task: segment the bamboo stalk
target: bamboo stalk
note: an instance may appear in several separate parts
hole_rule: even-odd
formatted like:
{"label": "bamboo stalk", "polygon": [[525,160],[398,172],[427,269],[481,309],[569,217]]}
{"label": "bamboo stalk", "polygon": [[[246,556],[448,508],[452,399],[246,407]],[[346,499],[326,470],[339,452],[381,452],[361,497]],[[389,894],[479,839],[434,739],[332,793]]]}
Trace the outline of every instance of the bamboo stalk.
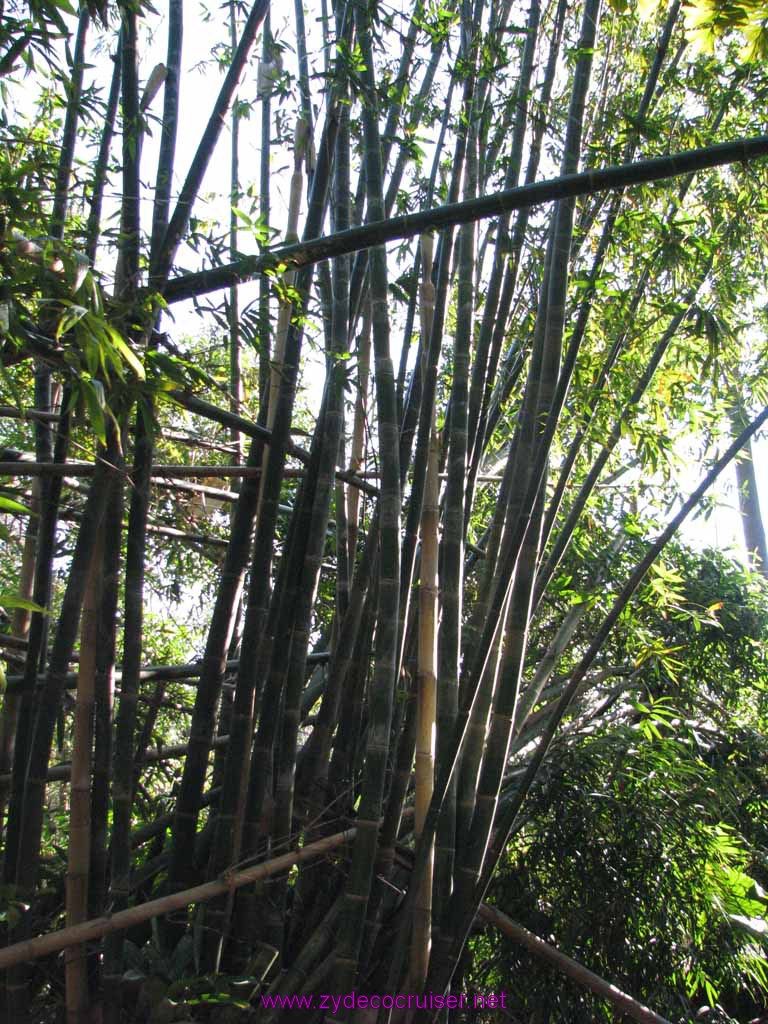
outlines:
{"label": "bamboo stalk", "polygon": [[[437,657],[439,488],[437,474],[439,457],[438,444],[433,421],[422,511],[420,581],[419,586],[418,691],[415,775],[415,809],[414,830],[417,838],[421,833],[434,786],[434,770],[437,698]],[[419,990],[426,980],[431,944],[432,916],[432,858],[429,858],[415,903],[413,947],[411,976],[415,991]],[[430,336],[434,297],[434,287],[431,281],[431,236],[422,238],[422,295],[421,300],[422,330],[426,339]]]}
{"label": "bamboo stalk", "polygon": [[[127,907],[129,897],[131,812],[133,796],[133,755],[136,709],[143,636],[143,605],[150,476],[154,453],[149,423],[154,419],[153,401],[139,397],[141,412],[137,409],[126,544],[123,635],[124,661],[120,702],[116,718],[113,753],[112,798],[113,817],[109,892],[113,908]],[[127,5],[122,8],[121,54],[123,132],[123,192],[121,212],[121,231],[114,293],[131,308],[136,298],[140,269],[140,167],[143,124],[138,82],[138,11]],[[122,972],[122,936],[105,943],[103,954],[104,1011],[108,1024],[116,1024],[119,1016],[119,977]],[[164,161],[172,157],[167,136],[161,151]],[[157,248],[150,252],[150,269],[156,268]]]}
{"label": "bamboo stalk", "polygon": [[168,283],[163,293],[167,302],[172,303],[227,287],[234,281],[245,282],[281,263],[298,267],[434,230],[502,215],[511,211],[615,189],[621,189],[738,162],[747,163],[768,155],[768,136],[761,135],[683,151],[669,156],[643,159],[607,168],[566,174],[559,177],[506,190],[465,202],[457,202],[423,211],[378,221],[323,237],[277,248],[264,256],[246,257],[224,266],[180,276]]}
{"label": "bamboo stalk", "polygon": [[52,212],[49,227],[51,238],[63,239],[68,208],[70,188],[77,137],[77,128],[81,112],[81,100],[85,62],[85,49],[87,33],[90,22],[90,14],[87,6],[83,6],[79,14],[70,80],[68,84],[68,99],[60,148]]}
{"label": "bamboo stalk", "polygon": [[[595,658],[602,649],[607,638],[653,563],[724,470],[768,419],[768,405],[742,432],[715,463],[647,551],[630,576],[594,636],[549,719],[535,752],[512,799],[498,814],[485,862],[475,890],[475,902],[468,909],[461,927],[455,933],[451,954],[456,957],[463,947],[470,930],[477,908],[484,898],[496,866],[508,842],[522,806],[539,771],[561,721],[568,710]],[[446,985],[447,971],[440,976],[439,983]]]}
{"label": "bamboo stalk", "polygon": [[[149,764],[172,759],[185,757],[188,749],[187,743],[164,745],[159,744],[145,753],[144,764]],[[71,777],[72,765],[67,763],[50,766],[46,772],[45,781],[60,782],[68,781]],[[229,741],[229,736],[217,736],[212,741],[212,746],[217,747],[225,747]]]}
{"label": "bamboo stalk", "polygon": [[[5,854],[3,862],[3,879],[6,884],[15,884],[19,838],[23,820],[22,809],[29,751],[33,728],[35,705],[34,695],[38,672],[43,659],[46,633],[45,622],[46,616],[35,611],[31,617],[23,675],[19,682],[21,696],[15,733],[13,756],[12,785],[7,817]],[[43,482],[40,501],[41,514],[37,538],[33,591],[33,602],[43,608],[49,607],[50,603],[58,510],[61,490],[60,483],[55,479]],[[66,414],[59,422],[53,457],[60,461],[66,457],[69,441],[70,416]]]}
{"label": "bamboo stalk", "polygon": [[[83,602],[78,679],[73,730],[72,762],[70,768],[70,812],[68,858],[66,877],[66,923],[69,928],[88,919],[88,903],[91,827],[91,777],[94,704],[99,611],[101,596],[102,559],[104,547],[104,527],[102,522],[95,539]],[[68,1024],[85,1024],[89,1008],[87,961],[84,946],[70,946],[65,952],[65,998]]]}
{"label": "bamboo stalk", "polygon": [[[64,675],[76,638],[87,574],[94,542],[104,511],[109,484],[108,471],[102,467],[91,490],[76,544],[44,684],[35,696],[36,712],[28,753],[16,867],[16,882],[19,893],[33,893],[37,880],[43,823],[47,768],[54,731],[60,705]],[[18,973],[8,986],[10,1016],[12,1021],[23,1020],[27,1010],[27,986],[24,978]],[[30,925],[26,915],[18,925],[21,935]]]}
{"label": "bamboo stalk", "polygon": [[225,121],[225,115],[230,105],[259,28],[269,8],[269,0],[255,0],[243,27],[238,45],[228,69],[187,174],[154,264],[155,276],[158,280],[166,280],[175,253],[187,227],[192,208]]}
{"label": "bamboo stalk", "polygon": [[[122,550],[124,496],[121,480],[114,480],[105,515],[104,530],[105,534],[101,604],[100,603],[96,657],[93,774],[91,815],[92,825],[89,900],[89,916],[100,914],[105,908],[109,868],[108,861],[108,842],[112,756],[116,645]],[[101,965],[97,964],[95,973],[99,973]]]}
{"label": "bamboo stalk", "polygon": [[582,965],[512,920],[495,907],[482,903],[478,910],[478,917],[487,924],[492,924],[508,937],[557,970],[609,1002],[615,1007],[617,1012],[630,1017],[641,1024],[670,1024],[670,1022]]}
{"label": "bamboo stalk", "polygon": [[91,265],[95,265],[101,226],[101,214],[105,187],[108,175],[108,166],[117,115],[121,84],[120,42],[118,41],[118,51],[112,58],[114,65],[98,153],[96,160],[88,219],[86,227],[86,238],[85,251]]}
{"label": "bamboo stalk", "polygon": [[352,828],[322,839],[262,863],[237,871],[230,868],[222,878],[156,899],[107,916],[94,919],[75,926],[23,941],[0,949],[0,969],[41,958],[71,946],[90,942],[105,936],[122,932],[137,924],[195,904],[206,902],[233,889],[241,888],[305,862],[330,853],[355,839],[356,829]]}
{"label": "bamboo stalk", "polygon": [[[379,534],[380,556],[376,652],[369,707],[369,725],[364,776],[355,841],[340,921],[334,973],[334,981],[338,991],[350,990],[355,984],[360,946],[373,875],[383,797],[397,663],[400,574],[399,530],[400,510],[400,476],[394,372],[389,349],[386,253],[383,246],[372,249],[369,268],[372,303],[372,319],[380,456],[382,475]],[[369,17],[366,4],[357,2],[355,6],[355,22],[365,67],[362,76],[364,93],[363,114],[368,219],[375,220],[383,215],[382,171]]]}
{"label": "bamboo stalk", "polygon": [[[449,412],[447,458],[448,477],[444,496],[440,575],[441,613],[438,642],[437,739],[436,751],[438,763],[443,764],[448,756],[446,752],[454,731],[459,704],[459,682],[463,627],[465,500],[467,496],[466,468],[468,443],[468,410],[471,346],[473,330],[474,297],[475,225],[470,223],[460,226],[457,255],[458,280],[456,303],[456,324],[453,349],[453,370]],[[454,884],[454,870],[457,846],[456,817],[457,789],[454,781],[446,795],[436,837],[434,884],[434,901],[439,913],[435,933],[441,933]],[[464,200],[474,199],[477,188],[477,94],[476,90],[477,36],[476,9],[472,17],[461,21],[466,40],[462,56],[470,69],[465,90],[463,110],[469,124],[464,173]]]}

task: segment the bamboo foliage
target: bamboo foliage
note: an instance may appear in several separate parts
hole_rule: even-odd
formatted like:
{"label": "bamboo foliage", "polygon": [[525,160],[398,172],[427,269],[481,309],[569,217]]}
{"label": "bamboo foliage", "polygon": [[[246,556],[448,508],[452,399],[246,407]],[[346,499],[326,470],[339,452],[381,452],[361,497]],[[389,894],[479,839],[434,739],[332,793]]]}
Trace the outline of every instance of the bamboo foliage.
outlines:
{"label": "bamboo foliage", "polygon": [[[172,0],[158,131],[140,100],[144,29],[155,25],[153,11],[122,3],[115,32],[83,8],[73,27],[69,95],[45,206],[46,245],[2,249],[4,332],[1,421],[16,431],[0,454],[3,494],[32,506],[16,573],[18,594],[43,609],[15,614],[6,699],[0,752],[4,892],[13,907],[30,905],[6,930],[4,1009],[11,1024],[32,1019],[49,984],[36,958],[63,948],[67,1021],[125,1020],[127,952],[192,959],[222,990],[235,975],[254,977],[253,1016],[281,1024],[291,1012],[259,1004],[259,994],[460,992],[480,944],[467,942],[478,921],[489,923],[638,1019],[662,1019],[483,904],[501,860],[527,840],[560,750],[575,751],[587,730],[633,727],[631,698],[645,673],[643,658],[613,656],[645,574],[707,490],[766,421],[735,383],[740,373],[765,389],[756,358],[719,308],[751,317],[764,229],[756,182],[768,150],[760,119],[739,97],[764,94],[764,69],[744,73],[725,62],[710,86],[700,64],[682,74],[684,29],[678,0],[647,24],[598,0],[384,5],[364,0],[296,6],[287,23],[266,0],[227,9],[220,83],[176,195],[176,140],[187,132],[182,34],[196,13]],[[662,463],[688,433],[703,453],[702,484],[686,498]],[[221,232],[198,210],[215,176],[214,152],[228,123],[231,133]],[[86,34],[119,50],[102,94],[89,91]],[[654,541],[640,545],[644,495],[675,509]],[[66,862],[51,839],[49,805],[69,808]],[[735,439],[722,457],[713,456],[725,393]],[[158,142],[150,219],[144,213],[150,127]],[[192,299],[205,327],[189,334],[180,311]],[[34,939],[31,930],[65,911],[66,928]],[[85,135],[89,102],[103,120],[99,139]],[[728,221],[748,201],[756,230]],[[325,1019],[345,1021],[350,1008],[336,1005]],[[745,503],[756,549],[758,514]],[[745,502],[755,486],[740,463]],[[244,154],[260,144],[259,167]]]}

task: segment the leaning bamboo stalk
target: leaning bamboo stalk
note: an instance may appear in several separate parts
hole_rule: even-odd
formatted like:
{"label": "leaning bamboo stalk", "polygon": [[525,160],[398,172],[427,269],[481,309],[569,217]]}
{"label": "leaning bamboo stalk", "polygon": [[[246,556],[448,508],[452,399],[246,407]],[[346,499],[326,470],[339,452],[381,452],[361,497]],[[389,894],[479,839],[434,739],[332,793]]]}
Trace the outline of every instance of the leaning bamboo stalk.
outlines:
{"label": "leaning bamboo stalk", "polygon": [[747,163],[768,155],[768,135],[760,135],[684,151],[668,156],[644,159],[606,168],[565,174],[558,177],[505,190],[472,200],[453,203],[410,214],[373,222],[341,232],[288,246],[281,246],[263,256],[244,257],[231,264],[209,270],[182,275],[169,282],[162,293],[170,304],[229,286],[232,281],[248,281],[282,263],[298,267],[423,233],[561,200],[658,181],[736,162]]}
{"label": "leaning bamboo stalk", "polygon": [[[586,675],[618,620],[655,560],[721,474],[768,419],[768,405],[742,432],[715,463],[647,551],[616,598],[571,677],[569,683],[548,721],[544,732],[512,799],[497,816],[491,841],[475,891],[474,905],[468,906],[462,925],[454,934],[452,957],[458,957],[472,926],[477,908],[484,898],[497,864],[506,847],[522,806],[536,778],[558,728],[579,690]],[[435,982],[447,985],[450,977],[450,957],[445,960],[446,969]]]}
{"label": "leaning bamboo stalk", "polygon": [[166,280],[176,251],[188,224],[192,206],[197,196],[210,160],[225,122],[225,115],[230,105],[260,26],[269,8],[269,0],[255,0],[242,30],[239,42],[230,64],[187,174],[154,264],[155,275],[161,280]]}
{"label": "leaning bamboo stalk", "polygon": [[293,866],[328,854],[353,840],[357,829],[352,828],[303,846],[300,850],[291,851],[278,857],[239,871],[229,869],[222,878],[150,901],[104,917],[100,917],[77,925],[20,942],[0,949],[0,969],[41,958],[74,945],[84,944],[111,934],[119,933],[143,922],[195,904],[206,902],[218,896],[287,870]]}
{"label": "leaning bamboo stalk", "polygon": [[671,1024],[668,1020],[656,1013],[590,970],[512,920],[495,907],[484,903],[479,906],[478,917],[486,923],[494,925],[505,935],[537,957],[610,1003],[619,1014],[628,1016],[639,1024]]}
{"label": "leaning bamboo stalk", "polygon": [[[66,879],[66,921],[69,928],[87,920],[90,858],[91,820],[91,776],[96,664],[101,587],[102,557],[104,546],[104,528],[101,524],[95,542],[83,602],[77,694],[74,714],[72,760],[70,768],[70,814],[68,856]],[[65,952],[65,998],[68,1024],[83,1024],[87,1014],[89,997],[86,952],[84,946],[70,946]]]}
{"label": "leaning bamboo stalk", "polygon": [[537,603],[571,542],[578,520],[592,493],[601,473],[620,440],[623,429],[635,412],[678,331],[689,315],[691,307],[710,270],[712,260],[708,260],[700,274],[699,280],[684,296],[680,310],[672,319],[654,348],[652,353],[630,396],[592,464],[586,478],[573,501],[566,518],[545,561],[539,570],[536,587],[535,603]]}

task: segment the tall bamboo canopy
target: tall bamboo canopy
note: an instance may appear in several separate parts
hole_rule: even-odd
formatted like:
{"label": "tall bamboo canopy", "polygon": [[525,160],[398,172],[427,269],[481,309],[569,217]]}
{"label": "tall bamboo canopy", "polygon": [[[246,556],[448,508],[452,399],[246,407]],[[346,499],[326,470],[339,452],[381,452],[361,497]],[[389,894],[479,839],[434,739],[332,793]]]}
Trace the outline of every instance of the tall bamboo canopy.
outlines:
{"label": "tall bamboo canopy", "polygon": [[[43,957],[63,948],[67,1024],[125,1020],[140,945],[161,949],[190,973],[250,978],[251,1014],[277,1022],[292,1012],[259,1000],[265,994],[461,992],[468,939],[492,926],[637,1020],[664,1019],[484,903],[507,849],[566,744],[585,729],[631,721],[645,684],[640,659],[617,665],[610,639],[663,548],[768,419],[748,345],[717,326],[758,294],[765,228],[765,70],[724,56],[706,80],[687,47],[680,0],[640,20],[624,4],[587,0],[454,0],[387,4],[357,0],[216,8],[225,47],[189,106],[195,10],[173,0],[161,12],[128,3],[79,11],[75,24],[47,3],[16,29],[0,59],[12,93],[25,53],[56,67],[65,120],[49,126],[45,163],[19,167],[11,198],[3,191],[0,502],[17,557],[2,570],[10,621],[0,755],[5,935],[2,1020],[35,1021],[57,970]],[[757,567],[765,550],[753,477],[740,475]],[[679,443],[695,445],[699,469],[691,479],[662,469]],[[150,77],[147,30],[163,25],[168,49]],[[137,1011],[160,1021],[169,986],[142,994]],[[8,168],[29,151],[20,113],[9,139]],[[209,189],[224,197],[220,222],[203,211]],[[311,1019],[347,1020],[351,1008],[334,1004]],[[727,406],[725,442],[712,424]],[[57,25],[73,46],[49,38]]]}

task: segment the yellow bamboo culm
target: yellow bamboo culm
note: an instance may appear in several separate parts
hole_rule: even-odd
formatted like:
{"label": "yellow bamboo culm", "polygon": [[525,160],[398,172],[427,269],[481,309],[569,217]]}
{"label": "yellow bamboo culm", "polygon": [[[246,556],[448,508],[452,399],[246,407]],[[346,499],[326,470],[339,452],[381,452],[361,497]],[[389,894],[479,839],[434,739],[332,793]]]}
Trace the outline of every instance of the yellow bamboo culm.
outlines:
{"label": "yellow bamboo culm", "polygon": [[[417,686],[417,730],[415,764],[415,837],[420,835],[433,793],[436,729],[438,585],[439,453],[433,411],[423,506],[420,526],[421,544]],[[410,984],[414,991],[419,991],[426,980],[431,948],[432,915],[432,879],[433,861],[431,853],[428,864],[416,895]],[[429,234],[421,237],[422,265],[422,279],[420,291],[420,310],[423,352],[426,357],[433,322],[435,293],[431,278],[433,239]]]}

